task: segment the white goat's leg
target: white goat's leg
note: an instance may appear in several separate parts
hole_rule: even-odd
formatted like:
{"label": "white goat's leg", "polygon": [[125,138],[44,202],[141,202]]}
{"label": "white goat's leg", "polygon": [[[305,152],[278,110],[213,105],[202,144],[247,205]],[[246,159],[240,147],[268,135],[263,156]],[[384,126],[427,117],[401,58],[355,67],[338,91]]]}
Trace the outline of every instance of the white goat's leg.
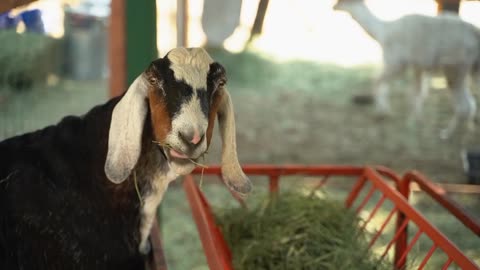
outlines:
{"label": "white goat's leg", "polygon": [[428,96],[429,92],[430,79],[430,75],[426,72],[419,69],[415,70],[415,82],[413,87],[410,93],[411,111],[408,118],[407,122],[408,126],[415,127],[419,121],[421,121],[423,117],[423,109],[425,100]]}
{"label": "white goat's leg", "polygon": [[384,64],[384,68],[381,74],[375,83],[374,92],[376,111],[379,115],[384,116],[391,114],[391,108],[388,95],[390,88],[390,84],[393,79],[405,71],[403,66],[393,65]]}
{"label": "white goat's leg", "polygon": [[443,130],[440,135],[442,139],[450,138],[453,134],[457,132],[458,126],[461,125],[461,131],[463,134],[465,128],[468,128],[471,123],[472,125],[476,110],[476,103],[474,98],[470,91],[467,79],[467,72],[465,72],[454,70],[450,70],[446,72],[446,73],[449,86],[452,93],[453,104],[454,108],[454,115],[450,121],[446,129]]}
{"label": "white goat's leg", "polygon": [[476,104],[475,100],[470,91],[467,87],[464,87],[456,89],[452,89],[452,93],[454,106],[454,115],[450,121],[446,129],[443,130],[440,135],[442,139],[447,139],[451,137],[457,130],[462,133],[464,133],[465,129],[469,129],[473,127],[473,122],[476,110]]}
{"label": "white goat's leg", "polygon": [[388,99],[388,95],[390,87],[387,82],[383,81],[379,83],[375,89],[375,100],[376,112],[380,115],[384,116],[392,114],[391,113],[391,108],[390,103]]}

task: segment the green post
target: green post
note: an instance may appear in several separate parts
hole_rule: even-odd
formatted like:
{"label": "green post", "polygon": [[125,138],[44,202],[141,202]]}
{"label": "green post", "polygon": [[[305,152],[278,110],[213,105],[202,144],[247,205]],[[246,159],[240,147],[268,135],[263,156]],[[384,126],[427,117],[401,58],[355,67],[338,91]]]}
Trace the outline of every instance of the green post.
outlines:
{"label": "green post", "polygon": [[125,0],[125,13],[126,25],[125,23],[126,61],[127,85],[130,85],[139,74],[144,71],[148,64],[153,60],[158,58],[158,54],[156,42],[156,0]]}

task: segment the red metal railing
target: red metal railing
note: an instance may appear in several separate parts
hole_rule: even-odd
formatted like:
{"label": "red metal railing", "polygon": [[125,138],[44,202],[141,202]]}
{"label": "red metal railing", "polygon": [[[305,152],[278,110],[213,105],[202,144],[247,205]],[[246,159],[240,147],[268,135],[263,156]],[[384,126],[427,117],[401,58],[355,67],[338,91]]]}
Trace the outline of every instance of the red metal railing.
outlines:
{"label": "red metal railing", "polygon": [[150,234],[150,239],[152,247],[151,253],[149,255],[146,260],[146,265],[148,265],[148,269],[157,270],[167,270],[167,266],[166,261],[164,256],[163,247],[161,239],[160,227],[158,223],[157,219],[155,219]]}
{"label": "red metal railing", "polygon": [[416,183],[420,189],[429,195],[446,209],[460,221],[476,235],[480,237],[480,222],[476,219],[470,216],[460,209],[463,208],[454,201],[447,196],[447,191],[431,182],[427,177],[416,171],[411,171],[406,173],[402,179],[403,185],[406,187],[401,192],[404,196],[408,198],[410,192],[409,187],[411,183]]}
{"label": "red metal railing", "polygon": [[[384,167],[371,168],[367,167],[333,166],[285,166],[253,165],[244,167],[244,171],[248,176],[259,175],[269,177],[269,190],[277,193],[281,176],[293,175],[322,176],[315,187],[323,186],[334,176],[350,176],[356,180],[345,201],[346,206],[351,208],[358,203],[355,209],[356,213],[366,212],[365,208],[367,204],[371,204],[375,193],[381,193],[380,197],[366,217],[360,228],[365,229],[386,202],[390,201],[394,206],[374,233],[369,243],[371,247],[376,243],[395,214],[397,218],[394,234],[383,250],[382,258],[388,254],[390,250],[394,245],[394,264],[396,269],[406,268],[407,256],[422,235],[426,236],[434,243],[420,262],[418,269],[423,269],[436,250],[440,250],[447,255],[447,259],[442,266],[443,270],[453,263],[464,269],[480,269],[475,263],[464,254],[444,235],[408,203],[410,182],[415,182],[428,194],[448,210],[473,232],[478,235],[480,228],[480,223],[470,217],[457,205],[442,194],[436,186],[418,173],[408,173],[402,178],[398,177],[395,173]],[[184,182],[184,186],[201,239],[210,269],[214,270],[227,269],[233,269],[231,262],[232,257],[221,232],[215,223],[211,209],[205,197],[195,184],[192,176],[187,176]],[[204,169],[203,174],[220,176],[221,172],[219,167]],[[413,238],[408,242],[407,227],[415,225],[418,229]],[[193,174],[199,174],[202,170],[196,170]],[[367,194],[361,199],[360,193]]]}

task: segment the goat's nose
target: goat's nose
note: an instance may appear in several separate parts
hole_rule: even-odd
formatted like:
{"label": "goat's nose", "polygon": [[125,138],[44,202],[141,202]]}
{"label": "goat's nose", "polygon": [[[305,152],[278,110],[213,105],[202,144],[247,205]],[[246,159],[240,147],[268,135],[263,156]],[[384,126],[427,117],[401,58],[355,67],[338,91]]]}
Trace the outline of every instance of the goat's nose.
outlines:
{"label": "goat's nose", "polygon": [[188,144],[197,145],[203,138],[204,134],[200,134],[200,132],[196,129],[191,129],[187,131],[183,131],[179,132],[179,136],[184,142]]}

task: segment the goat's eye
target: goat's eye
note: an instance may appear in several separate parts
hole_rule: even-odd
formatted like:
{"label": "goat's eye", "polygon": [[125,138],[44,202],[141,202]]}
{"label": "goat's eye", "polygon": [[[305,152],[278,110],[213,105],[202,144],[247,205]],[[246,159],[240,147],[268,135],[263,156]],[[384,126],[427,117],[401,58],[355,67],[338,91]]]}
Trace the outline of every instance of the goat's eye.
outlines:
{"label": "goat's eye", "polygon": [[150,77],[149,79],[149,83],[153,85],[156,85],[157,83],[157,78],[153,77]]}
{"label": "goat's eye", "polygon": [[226,80],[224,79],[222,79],[218,82],[217,87],[224,87],[226,84]]}

